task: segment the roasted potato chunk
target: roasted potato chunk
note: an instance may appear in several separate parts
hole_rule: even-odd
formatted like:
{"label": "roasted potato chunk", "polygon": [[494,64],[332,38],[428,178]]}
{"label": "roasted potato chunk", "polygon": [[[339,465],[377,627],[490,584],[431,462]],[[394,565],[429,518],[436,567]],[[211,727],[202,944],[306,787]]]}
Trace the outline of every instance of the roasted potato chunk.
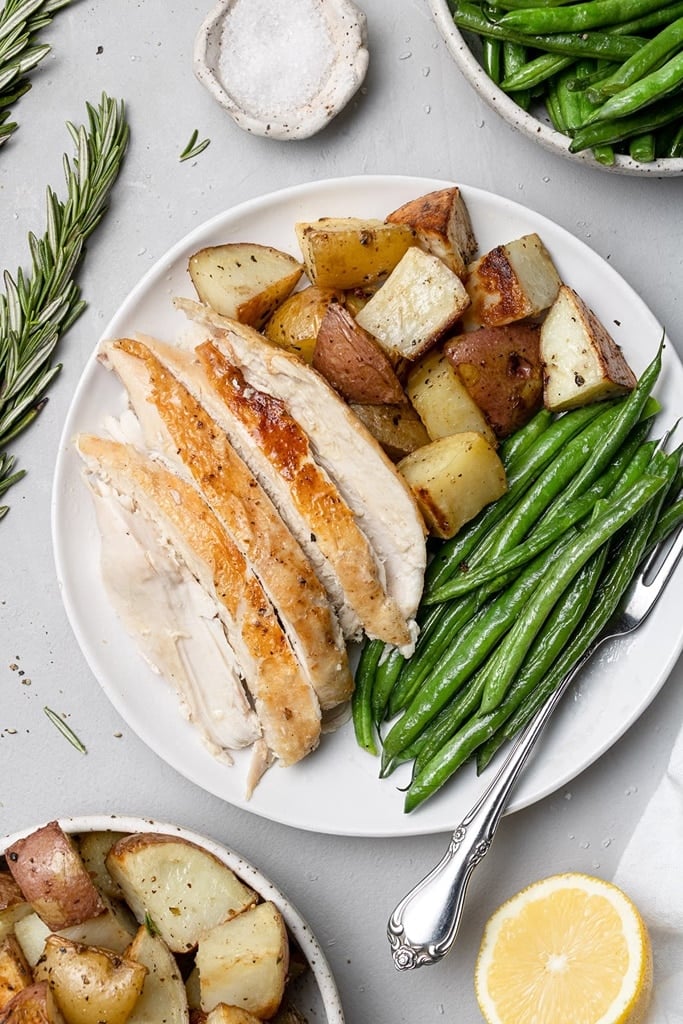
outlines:
{"label": "roasted potato chunk", "polygon": [[418,248],[410,248],[388,279],[357,315],[356,321],[380,342],[394,363],[403,358],[413,362],[451,330],[469,304],[469,297],[460,279],[438,258]]}
{"label": "roasted potato chunk", "polygon": [[463,320],[464,328],[471,330],[481,326],[500,326],[537,315],[548,309],[557,296],[561,281],[550,255],[537,234],[533,233],[494,248],[468,266],[465,285],[472,302]]}
{"label": "roasted potato chunk", "polygon": [[149,917],[171,951],[181,952],[193,949],[202,933],[253,905],[257,899],[256,893],[239,880],[232,870],[206,850],[181,838],[155,833],[136,833],[120,840],[111,849],[106,860],[108,870],[123,891],[130,907],[141,925]]}
{"label": "roasted potato chunk", "polygon": [[78,842],[78,849],[82,860],[98,891],[111,900],[122,900],[122,892],[110,876],[105,863],[106,855],[117,840],[124,837],[125,833],[114,831],[105,830],[88,832],[80,836]]}
{"label": "roasted potato chunk", "polygon": [[0,1013],[0,1024],[69,1024],[65,1020],[47,983],[43,981],[35,983],[19,991]]}
{"label": "roasted potato chunk", "polygon": [[440,438],[408,455],[398,464],[398,468],[413,491],[428,529],[432,535],[442,539],[453,537],[461,527],[480,512],[485,506],[505,493],[507,486],[504,468],[495,448],[479,433],[471,431]]}
{"label": "roasted potato chunk", "polygon": [[540,325],[519,323],[495,328],[484,328],[455,337],[446,342],[443,349],[475,403],[483,412],[497,437],[504,438],[527,422],[543,404],[543,377],[540,353]]}
{"label": "roasted potato chunk", "polygon": [[254,243],[229,243],[203,248],[189,258],[188,270],[199,299],[218,313],[256,328],[262,328],[275,309],[289,296],[301,278],[303,271],[303,265],[289,254],[275,248]]}
{"label": "roasted potato chunk", "polygon": [[4,1009],[19,991],[29,987],[33,980],[30,967],[15,936],[11,933],[0,942],[0,1010]]}
{"label": "roasted potato chunk", "polygon": [[321,323],[313,356],[312,364],[346,401],[370,404],[400,404],[405,398],[402,386],[389,358],[383,348],[357,323],[346,309],[338,304],[330,304]]}
{"label": "roasted potato chunk", "polygon": [[482,433],[490,443],[496,444],[496,437],[484,414],[469,393],[446,354],[441,349],[433,349],[410,370],[406,385],[406,393],[424,425],[430,440],[457,433],[473,430]]}
{"label": "roasted potato chunk", "polygon": [[559,412],[626,393],[636,386],[637,381],[620,348],[593,312],[573,289],[563,285],[541,328],[540,347],[544,385],[544,403],[549,410]]}
{"label": "roasted potato chunk", "polygon": [[416,243],[415,232],[406,224],[388,224],[380,220],[351,217],[335,218],[330,217],[311,222],[298,222],[295,227],[308,278],[312,283],[322,287],[345,289],[363,288],[386,279],[408,249]]}
{"label": "roasted potato chunk", "polygon": [[281,914],[272,902],[266,901],[213,928],[200,937],[196,957],[199,970],[202,1008],[208,1012],[221,1003],[241,1007],[258,1017],[267,1019],[273,1015],[282,1001],[287,974],[289,953],[287,932]]}
{"label": "roasted potato chunk", "polygon": [[32,906],[25,898],[19,886],[9,871],[0,870],[0,940],[12,932],[17,921],[33,912]]}
{"label": "roasted potato chunk", "polygon": [[221,1003],[212,1010],[206,1017],[206,1024],[260,1024],[261,1018],[257,1017],[248,1011],[235,1006],[231,1006]]}
{"label": "roasted potato chunk", "polygon": [[86,869],[72,839],[63,832],[55,820],[13,844],[6,852],[8,867],[24,895],[47,926],[54,931],[85,921],[105,911],[105,904]]}
{"label": "roasted potato chunk", "polygon": [[432,192],[410,201],[391,213],[386,219],[390,223],[405,223],[415,230],[419,247],[441,259],[461,280],[466,274],[466,268],[476,255],[477,245],[467,208],[459,188],[453,187]]}
{"label": "roasted potato chunk", "polygon": [[59,936],[49,935],[45,945],[45,951],[33,972],[36,979],[48,983],[68,1024],[126,1024],[142,991],[147,971],[143,965],[126,959],[106,949],[74,943]]}
{"label": "roasted potato chunk", "polygon": [[141,994],[128,1020],[128,1024],[187,1024],[189,1014],[186,990],[178,964],[163,940],[150,932],[146,925],[142,925],[126,952],[126,958],[139,963],[145,967],[147,972]]}
{"label": "roasted potato chunk", "polygon": [[420,418],[410,404],[406,403],[395,405],[367,405],[356,403],[350,403],[351,409],[381,446],[392,461],[396,461],[425,444],[429,443],[430,438]]}
{"label": "roasted potato chunk", "polygon": [[263,332],[268,339],[284,348],[294,352],[307,363],[311,363],[319,329],[326,312],[331,303],[341,303],[344,299],[344,293],[339,289],[323,288],[312,285],[290,295],[275,311],[266,323]]}

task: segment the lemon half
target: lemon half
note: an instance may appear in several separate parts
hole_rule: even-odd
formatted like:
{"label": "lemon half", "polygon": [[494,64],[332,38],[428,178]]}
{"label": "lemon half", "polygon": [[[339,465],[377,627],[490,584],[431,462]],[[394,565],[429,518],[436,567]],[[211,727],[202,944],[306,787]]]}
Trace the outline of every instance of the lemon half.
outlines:
{"label": "lemon half", "polygon": [[503,904],[491,917],[485,928],[475,970],[475,990],[480,1007],[487,1024],[635,1024],[644,1019],[652,989],[652,952],[646,927],[634,903],[615,885],[577,872],[556,875],[532,884]]}

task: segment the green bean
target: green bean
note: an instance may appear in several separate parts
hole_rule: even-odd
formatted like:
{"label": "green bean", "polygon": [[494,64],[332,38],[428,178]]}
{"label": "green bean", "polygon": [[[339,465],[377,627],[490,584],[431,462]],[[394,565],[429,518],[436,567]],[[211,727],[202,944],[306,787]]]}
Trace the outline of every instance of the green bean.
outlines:
{"label": "green bean", "polygon": [[563,491],[525,539],[513,547],[508,547],[476,568],[448,582],[434,594],[434,600],[452,600],[501,577],[522,566],[557,540],[567,530],[590,514],[598,500],[609,494],[614,501],[631,486],[646,469],[652,455],[653,443],[643,444],[644,436],[650,426],[645,423],[639,425],[633,435],[618,454],[611,466],[587,490],[570,501],[565,501]]}
{"label": "green bean", "polygon": [[575,153],[599,145],[618,143],[632,136],[657,129],[680,120],[683,116],[683,96],[661,100],[643,109],[637,113],[609,121],[599,121],[583,127],[576,131],[569,147],[569,151]]}
{"label": "green bean", "polygon": [[494,710],[484,715],[475,715],[466,721],[455,716],[455,728],[449,729],[444,715],[440,730],[434,728],[417,755],[413,779],[406,795],[406,811],[412,810],[439,789],[468,758],[501,727],[524,699],[541,681],[571,637],[584,615],[604,567],[609,545],[605,545],[585,565],[577,577],[575,585],[555,609],[535,643],[529,658],[516,680],[507,698]]}
{"label": "green bean", "polygon": [[652,547],[659,543],[663,542],[669,535],[683,523],[683,499],[679,499],[665,510],[658,521],[652,535],[651,542]]}
{"label": "green bean", "polygon": [[620,67],[589,90],[589,96],[594,103],[599,103],[660,67],[683,47],[683,16],[668,25],[644,44],[638,52],[624,62]]}
{"label": "green bean", "polygon": [[665,485],[665,479],[659,476],[646,476],[635,484],[621,499],[618,504],[585,528],[570,544],[562,557],[552,565],[538,586],[523,612],[496,651],[496,656],[489,665],[481,706],[482,713],[492,710],[504,697],[534,638],[559,597],[591,555],[615,533]]}
{"label": "green bean", "polygon": [[573,4],[566,7],[512,11],[501,18],[498,25],[534,35],[545,33],[579,32],[614,25],[659,9],[662,5],[662,0],[587,0],[587,2]]}
{"label": "green bean", "polygon": [[576,57],[593,57],[621,61],[635,53],[645,41],[643,37],[607,32],[587,32],[583,31],[572,33],[535,34],[532,41],[525,33],[492,21],[485,16],[481,9],[474,4],[456,0],[448,0],[455,24],[461,29],[472,32],[483,37],[490,37],[530,45],[539,50]]}
{"label": "green bean", "polygon": [[625,440],[631,430],[646,410],[649,398],[661,371],[662,359],[662,344],[660,343],[656,356],[642,373],[635,388],[620,407],[609,432],[602,436],[595,445],[589,457],[574,477],[564,493],[564,500],[568,501],[573,497],[579,494],[594,482]]}
{"label": "green bean", "polygon": [[371,696],[371,705],[372,719],[377,727],[381,723],[385,715],[391,693],[405,661],[398,648],[389,649],[385,646],[376,669]]}
{"label": "green bean", "polygon": [[606,77],[621,65],[606,61],[597,61],[595,69],[589,74],[569,79],[567,86],[571,91],[577,91],[581,92],[586,90],[591,86],[602,81]]}
{"label": "green bean", "polygon": [[[526,65],[526,47],[519,43],[511,41],[504,41],[502,45],[503,49],[503,67],[504,77],[511,75]],[[531,101],[531,91],[528,89],[518,90],[515,99],[518,105],[523,109],[528,109]]]}
{"label": "green bean", "polygon": [[645,440],[651,425],[649,418],[638,423],[616,454],[613,460],[588,488],[567,501],[562,492],[550,506],[544,515],[530,533],[528,539],[542,540],[545,535],[553,535],[558,524],[570,520],[575,503],[580,515],[581,506],[587,505],[590,512],[590,499],[594,502],[608,493],[614,501],[622,494],[639,478],[649,465],[657,443]]}
{"label": "green bean", "polygon": [[666,149],[663,155],[667,158],[679,158],[683,157],[683,124],[677,127],[675,133],[669,141]]}
{"label": "green bean", "polygon": [[669,95],[683,84],[683,53],[678,53],[662,66],[638,79],[604,102],[586,121],[586,126],[597,122],[621,118],[635,113]]}
{"label": "green bean", "polygon": [[[645,552],[653,546],[651,540],[657,533],[663,499],[661,490],[628,525],[617,539],[618,547],[606,570],[604,578],[600,582],[582,623],[539,687],[532,691],[499,731],[489,740],[478,758],[478,769],[483,770],[499,747],[519,731],[559,684],[567,673],[575,666],[614,613]],[[664,474],[671,476],[675,464],[670,463]]]}
{"label": "green bean", "polygon": [[537,558],[517,577],[512,585],[476,614],[460,632],[454,645],[433,670],[401,717],[391,728],[384,739],[384,748],[388,757],[394,757],[417,737],[487,657],[493,646],[510,627],[556,555],[569,541],[564,537],[560,542]]}
{"label": "green bean", "polygon": [[480,595],[470,594],[461,600],[447,603],[438,607],[444,611],[437,626],[421,647],[417,647],[412,657],[406,661],[389,697],[389,716],[394,717],[407,707],[424,681],[436,667],[437,663],[451,646],[456,636],[480,609],[481,603]]}
{"label": "green bean", "polygon": [[[625,403],[621,406],[611,406],[604,409],[601,414],[567,444],[528,489],[520,501],[489,535],[477,552],[477,560],[471,559],[468,568],[486,559],[492,559],[519,542],[559,493],[573,495],[580,492],[575,487],[576,476],[582,476],[588,487],[597,476],[597,471],[592,479],[584,474],[585,465],[594,460],[596,451],[604,442],[605,435],[612,436],[617,432],[617,424],[624,418]],[[433,593],[428,600],[434,601]],[[623,431],[619,438],[624,439]]]}
{"label": "green bean", "polygon": [[649,132],[632,138],[629,144],[629,155],[635,162],[645,163],[652,162],[655,158],[655,136],[653,132]]}
{"label": "green bean", "polygon": [[677,0],[677,2],[664,5],[659,9],[637,17],[612,27],[611,31],[615,34],[626,34],[631,35],[650,31],[683,16],[683,0]]}
{"label": "green bean", "polygon": [[572,56],[545,53],[532,58],[512,72],[506,73],[504,78],[497,83],[503,91],[513,93],[519,90],[531,90],[545,82],[552,76],[574,65],[576,59]]}
{"label": "green bean", "polygon": [[490,5],[495,8],[510,10],[553,7],[560,6],[573,2],[573,0],[490,0]]}
{"label": "green bean", "polygon": [[571,438],[586,426],[602,412],[599,406],[593,405],[577,409],[558,418],[523,452],[510,458],[506,471],[508,482],[508,491],[497,501],[485,508],[479,516],[464,528],[451,540],[444,543],[427,569],[425,577],[425,596],[455,572],[492,526],[499,522],[512,506],[520,499],[527,487]]}
{"label": "green bean", "polygon": [[485,664],[470,678],[466,684],[451,700],[432,721],[411,746],[410,750],[413,754],[413,780],[418,778],[426,766],[440,751],[466,722],[477,715],[481,702],[486,677]]}
{"label": "green bean", "polygon": [[493,82],[499,84],[503,77],[503,57],[502,50],[503,44],[499,39],[486,38],[482,40],[482,66]]}
{"label": "green bean", "polygon": [[385,645],[380,641],[374,640],[365,644],[361,652],[355,675],[355,687],[352,699],[352,715],[356,740],[361,748],[374,755],[378,753],[373,725],[371,705],[372,687],[376,670]]}
{"label": "green bean", "polygon": [[511,465],[514,466],[515,460],[521,457],[529,448],[551,425],[554,418],[552,413],[544,406],[521,427],[502,441],[498,448],[498,453],[508,473]]}

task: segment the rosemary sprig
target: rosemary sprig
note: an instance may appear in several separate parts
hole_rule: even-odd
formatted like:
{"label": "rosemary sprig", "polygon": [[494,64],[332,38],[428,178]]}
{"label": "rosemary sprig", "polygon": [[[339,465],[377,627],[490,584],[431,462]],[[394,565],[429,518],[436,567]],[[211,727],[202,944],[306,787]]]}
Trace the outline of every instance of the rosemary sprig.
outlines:
{"label": "rosemary sprig", "polygon": [[[7,445],[34,420],[46,402],[45,392],[62,365],[52,363],[52,356],[59,339],[86,308],[74,279],[84,251],[84,244],[105,213],[109,192],[118,174],[127,145],[129,132],[123,104],[103,94],[98,108],[87,103],[88,125],[79,127],[66,123],[76,149],[73,159],[63,156],[68,198],[62,203],[51,188],[47,189],[47,227],[42,239],[31,233],[28,238],[32,264],[30,272],[26,273],[20,268],[13,278],[6,270],[3,276],[5,293],[0,293],[0,495],[25,474],[22,470],[11,475],[14,461],[5,451]],[[8,510],[4,506],[0,511],[0,518]]]}
{"label": "rosemary sprig", "polygon": [[45,714],[52,723],[79,752],[83,754],[87,753],[86,747],[71,728],[60,715],[47,706],[43,708]]}
{"label": "rosemary sprig", "polygon": [[55,12],[69,4],[73,0],[6,0],[0,14],[0,146],[9,139],[18,126],[16,122],[9,122],[10,108],[31,86],[27,76],[51,49],[49,45],[35,43],[39,31],[49,25]]}
{"label": "rosemary sprig", "polygon": [[181,162],[197,156],[207,148],[211,140],[207,138],[198,143],[198,130],[194,129],[189,141],[181,153],[179,159]]}

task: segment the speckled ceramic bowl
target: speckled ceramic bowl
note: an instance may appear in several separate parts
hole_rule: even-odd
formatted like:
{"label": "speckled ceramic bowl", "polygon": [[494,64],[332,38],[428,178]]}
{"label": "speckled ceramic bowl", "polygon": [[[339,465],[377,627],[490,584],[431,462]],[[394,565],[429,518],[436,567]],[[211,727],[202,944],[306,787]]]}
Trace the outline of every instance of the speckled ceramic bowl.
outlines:
{"label": "speckled ceramic bowl", "polygon": [[200,27],[195,42],[193,63],[196,76],[239,126],[248,132],[281,140],[304,139],[321,130],[349,101],[364,80],[369,60],[365,14],[350,0],[287,0],[286,4],[275,4],[268,0],[219,0]]}
{"label": "speckled ceramic bowl", "polygon": [[[307,1020],[321,1024],[345,1024],[341,1001],[328,963],[315,937],[307,924],[296,909],[274,885],[254,867],[233,851],[204,836],[175,825],[142,818],[112,815],[61,818],[58,822],[66,833],[75,834],[108,830],[127,833],[152,832],[177,836],[203,847],[233,870],[243,881],[265,899],[274,902],[279,909],[291,934],[300,948],[311,969],[295,982],[294,1003]],[[46,824],[42,822],[10,835],[0,836],[0,855],[14,842]]]}
{"label": "speckled ceramic bowl", "polygon": [[454,23],[447,0],[426,0],[438,28],[456,64],[464,76],[487,104],[515,129],[546,149],[576,162],[612,173],[658,177],[683,175],[683,159],[660,159],[647,163],[638,163],[626,155],[616,155],[614,165],[607,166],[597,161],[589,151],[573,154],[569,152],[569,138],[554,130],[544,111],[526,112],[521,108],[489,78],[466,39]]}

